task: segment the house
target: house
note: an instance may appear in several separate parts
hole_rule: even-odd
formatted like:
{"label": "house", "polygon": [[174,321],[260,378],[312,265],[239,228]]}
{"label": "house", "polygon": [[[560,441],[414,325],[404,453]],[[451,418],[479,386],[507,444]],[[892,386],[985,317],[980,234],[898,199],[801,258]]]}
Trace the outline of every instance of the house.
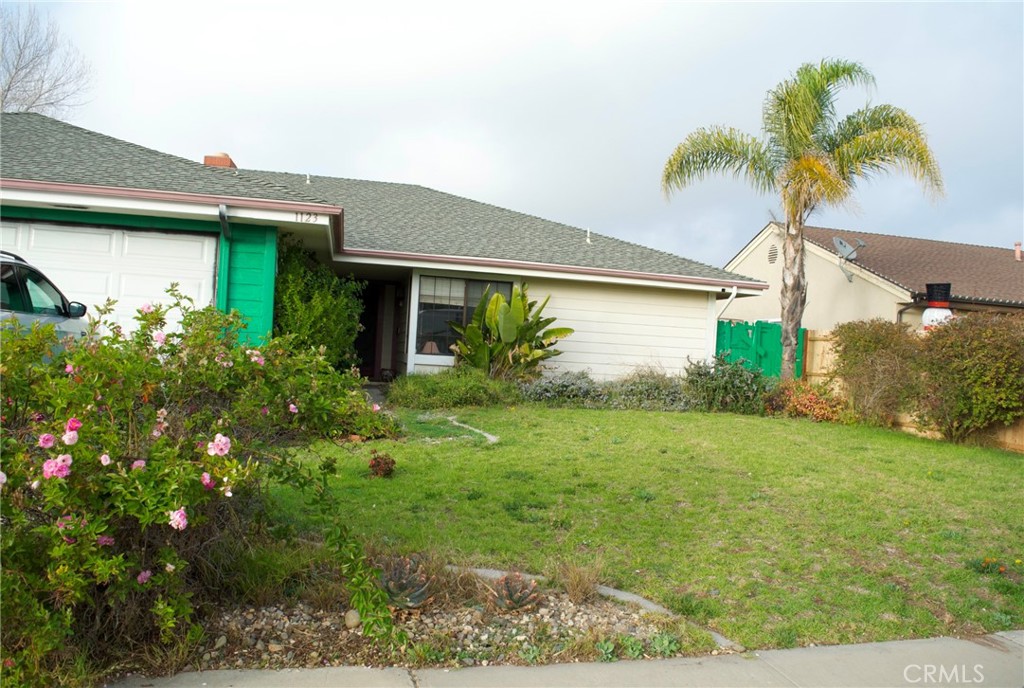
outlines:
{"label": "house", "polygon": [[[920,326],[922,313],[927,308],[926,283],[949,283],[951,287],[950,307],[954,313],[979,310],[1024,313],[1024,270],[1019,243],[1011,249],[816,227],[805,227],[804,243],[807,296],[802,325],[808,329],[826,331],[843,322],[877,318]],[[780,315],[779,297],[781,285],[783,225],[769,222],[724,268],[767,282],[770,288],[755,297],[735,300],[719,313],[721,319],[750,321],[779,319]]]}
{"label": "house", "polygon": [[440,370],[453,364],[447,320],[466,318],[487,285],[507,292],[513,284],[528,283],[533,298],[551,297],[546,313],[577,332],[559,344],[558,370],[588,370],[599,380],[621,376],[641,364],[679,373],[691,359],[705,359],[714,354],[718,300],[756,295],[767,284],[658,250],[418,186],[236,168],[228,155],[207,156],[203,165],[33,114],[4,114],[0,134],[0,211],[2,247],[22,254],[54,279],[73,298],[91,305],[111,297],[119,300],[116,316],[125,323],[144,302],[158,300],[172,279],[199,303],[240,310],[249,320],[250,339],[259,340],[271,330],[277,239],[292,233],[338,273],[365,280],[364,335],[358,344],[366,376]]}

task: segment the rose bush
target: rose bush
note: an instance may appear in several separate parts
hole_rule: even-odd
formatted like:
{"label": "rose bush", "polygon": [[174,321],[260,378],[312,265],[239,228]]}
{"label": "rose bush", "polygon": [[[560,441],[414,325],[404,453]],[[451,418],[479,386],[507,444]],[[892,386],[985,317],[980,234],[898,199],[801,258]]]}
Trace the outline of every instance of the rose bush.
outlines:
{"label": "rose bush", "polygon": [[[85,338],[58,343],[52,327],[21,328],[14,319],[2,323],[0,357],[3,393],[0,435],[4,480],[0,487],[2,576],[0,599],[3,684],[54,684],[64,671],[87,658],[104,662],[117,650],[152,642],[194,642],[201,633],[196,623],[195,607],[215,600],[226,557],[215,555],[219,546],[255,535],[266,515],[258,506],[264,481],[277,479],[313,487],[319,504],[329,502],[324,480],[290,459],[271,456],[283,442],[357,433],[374,437],[394,432],[391,417],[368,404],[358,374],[336,371],[318,351],[297,349],[286,336],[256,348],[239,343],[245,326],[239,316],[209,308],[197,309],[172,286],[170,307],[147,304],[136,313],[137,328],[128,335],[109,316],[111,303],[99,308]],[[336,549],[371,632],[388,632],[382,601],[360,581],[373,580],[359,547],[337,523],[327,540]],[[181,310],[181,331],[167,331],[167,312]]]}

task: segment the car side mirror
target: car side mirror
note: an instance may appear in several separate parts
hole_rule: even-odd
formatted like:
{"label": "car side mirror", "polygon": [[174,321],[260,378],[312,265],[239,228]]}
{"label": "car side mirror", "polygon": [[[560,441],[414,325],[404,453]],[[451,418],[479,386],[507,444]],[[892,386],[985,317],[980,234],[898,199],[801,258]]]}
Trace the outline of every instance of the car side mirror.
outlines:
{"label": "car side mirror", "polygon": [[68,305],[68,317],[73,318],[81,318],[86,314],[87,308],[84,304],[77,302],[70,302]]}

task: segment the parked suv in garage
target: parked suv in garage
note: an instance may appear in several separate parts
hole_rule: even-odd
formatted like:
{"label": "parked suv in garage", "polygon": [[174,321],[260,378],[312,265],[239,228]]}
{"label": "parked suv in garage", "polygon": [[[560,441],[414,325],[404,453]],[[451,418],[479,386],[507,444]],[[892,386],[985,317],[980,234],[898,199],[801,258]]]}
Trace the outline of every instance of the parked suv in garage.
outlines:
{"label": "parked suv in garage", "polygon": [[59,337],[63,338],[69,335],[77,337],[84,335],[85,323],[81,320],[86,314],[86,306],[78,302],[69,302],[59,290],[39,271],[19,256],[6,251],[0,251],[0,321],[15,316],[24,326],[29,327],[35,322],[54,325]]}

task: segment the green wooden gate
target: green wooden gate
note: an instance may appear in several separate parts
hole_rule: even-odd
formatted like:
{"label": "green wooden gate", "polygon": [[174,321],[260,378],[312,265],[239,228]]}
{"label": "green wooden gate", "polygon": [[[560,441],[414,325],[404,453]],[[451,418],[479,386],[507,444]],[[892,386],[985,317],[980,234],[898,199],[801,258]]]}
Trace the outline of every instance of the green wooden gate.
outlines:
{"label": "green wooden gate", "polygon": [[[782,334],[781,324],[763,321],[753,323],[719,320],[717,326],[717,338],[716,353],[724,356],[730,362],[742,362],[743,367],[753,370],[760,370],[766,375],[779,378],[781,374],[782,348],[781,340]],[[799,379],[803,374],[803,362],[805,343],[805,329],[801,328],[798,333],[798,343],[796,355],[795,374]]]}

